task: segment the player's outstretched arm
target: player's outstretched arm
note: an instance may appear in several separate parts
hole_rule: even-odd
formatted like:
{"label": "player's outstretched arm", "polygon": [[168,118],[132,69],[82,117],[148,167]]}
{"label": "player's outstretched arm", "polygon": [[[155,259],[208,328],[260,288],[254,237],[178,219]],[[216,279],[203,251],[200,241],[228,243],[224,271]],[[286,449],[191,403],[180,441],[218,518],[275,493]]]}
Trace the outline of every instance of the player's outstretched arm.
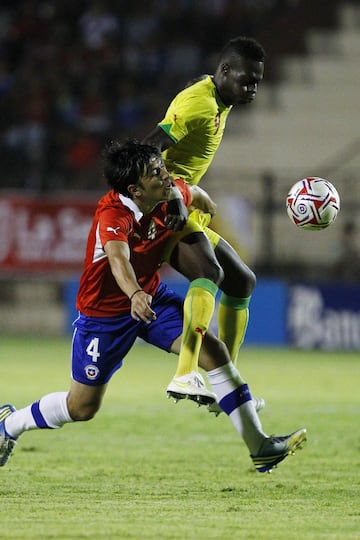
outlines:
{"label": "player's outstretched arm", "polygon": [[107,254],[112,273],[119,287],[131,300],[131,316],[136,320],[141,320],[148,323],[156,319],[156,314],[151,308],[152,297],[143,290],[138,282],[133,268],[130,262],[130,250],[127,242],[117,241],[108,241],[104,247],[105,253]]}
{"label": "player's outstretched arm", "polygon": [[167,209],[167,215],[165,219],[165,223],[167,228],[175,232],[182,230],[185,225],[187,221],[188,215],[188,210],[185,204],[181,193],[179,189],[173,184],[171,189],[171,193],[170,198],[168,202]]}

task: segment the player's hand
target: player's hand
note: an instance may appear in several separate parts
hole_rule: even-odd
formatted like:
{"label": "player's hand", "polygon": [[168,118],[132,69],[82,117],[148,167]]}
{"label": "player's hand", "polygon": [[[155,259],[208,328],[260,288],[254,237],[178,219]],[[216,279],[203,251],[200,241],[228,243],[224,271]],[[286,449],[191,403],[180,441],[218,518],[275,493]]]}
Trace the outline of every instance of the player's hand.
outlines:
{"label": "player's hand", "polygon": [[133,296],[131,300],[131,315],[134,320],[139,321],[141,320],[149,325],[153,320],[156,320],[156,314],[151,308],[152,296],[146,293],[145,291],[139,290]]}
{"label": "player's hand", "polygon": [[190,208],[190,212],[194,207],[200,210],[204,213],[209,213],[213,217],[216,213],[217,204],[211,199],[208,193],[197,185],[190,186],[190,190],[192,197],[192,202]]}
{"label": "player's hand", "polygon": [[188,218],[188,211],[186,206],[182,198],[169,200],[168,202],[167,209],[167,215],[165,219],[165,223],[167,228],[175,232],[180,231],[184,228]]}

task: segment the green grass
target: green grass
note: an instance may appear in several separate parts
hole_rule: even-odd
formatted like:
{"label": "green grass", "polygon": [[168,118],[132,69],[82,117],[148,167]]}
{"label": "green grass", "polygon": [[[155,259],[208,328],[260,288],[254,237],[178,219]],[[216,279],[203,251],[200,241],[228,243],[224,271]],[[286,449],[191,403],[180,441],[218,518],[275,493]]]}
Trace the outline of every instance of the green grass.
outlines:
{"label": "green grass", "polygon": [[[360,402],[360,359],[357,353],[327,353],[243,348],[241,359],[241,371],[251,385],[254,394],[264,397],[268,405],[260,415],[267,433],[283,434],[304,426],[308,428],[309,439],[305,449],[288,458],[271,474],[262,475],[253,471],[247,450],[224,414],[216,418],[190,402],[174,404],[165,398],[165,388],[174,371],[176,360],[174,356],[140,345],[129,356],[123,368],[113,376],[101,410],[92,422],[64,426],[63,430],[29,432],[23,435],[9,464],[0,471],[0,539],[5,540],[81,539],[268,540],[341,540],[360,539],[360,447],[359,424]],[[13,403],[18,409],[48,393],[69,388],[70,340],[16,340],[4,337],[0,341],[1,370],[0,381],[0,401]]]}

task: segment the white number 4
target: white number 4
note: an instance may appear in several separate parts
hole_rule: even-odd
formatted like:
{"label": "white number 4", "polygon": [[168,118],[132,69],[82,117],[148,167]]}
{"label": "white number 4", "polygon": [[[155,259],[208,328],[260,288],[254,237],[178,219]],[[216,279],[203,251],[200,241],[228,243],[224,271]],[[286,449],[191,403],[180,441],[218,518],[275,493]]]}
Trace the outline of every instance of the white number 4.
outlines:
{"label": "white number 4", "polygon": [[99,347],[99,338],[95,336],[90,342],[86,350],[87,354],[92,357],[92,362],[97,362],[97,360],[100,356]]}

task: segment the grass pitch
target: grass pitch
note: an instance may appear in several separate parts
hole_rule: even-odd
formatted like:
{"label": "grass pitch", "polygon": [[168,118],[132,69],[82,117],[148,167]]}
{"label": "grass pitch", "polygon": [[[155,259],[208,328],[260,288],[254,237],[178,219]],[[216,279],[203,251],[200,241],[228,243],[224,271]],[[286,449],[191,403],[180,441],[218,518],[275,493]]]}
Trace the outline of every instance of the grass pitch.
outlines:
{"label": "grass pitch", "polygon": [[[309,440],[304,449],[289,457],[270,474],[262,475],[254,471],[247,450],[225,415],[214,417],[191,402],[181,402],[176,405],[166,399],[165,390],[176,366],[176,357],[139,344],[127,358],[124,367],[112,378],[102,409],[93,421],[64,426],[61,430],[28,432],[23,435],[8,465],[0,470],[0,538],[15,540],[75,539],[230,540],[238,539],[255,540],[350,540],[360,539],[360,443],[359,424],[360,402],[360,359],[358,353],[334,353],[242,348],[241,370],[255,394],[265,398],[268,407],[260,413],[264,428],[269,433],[284,434],[303,426],[307,427]],[[27,405],[48,392],[68,389],[70,340],[16,340],[4,337],[0,341],[1,368],[0,385],[0,401],[13,403],[17,408]]]}

